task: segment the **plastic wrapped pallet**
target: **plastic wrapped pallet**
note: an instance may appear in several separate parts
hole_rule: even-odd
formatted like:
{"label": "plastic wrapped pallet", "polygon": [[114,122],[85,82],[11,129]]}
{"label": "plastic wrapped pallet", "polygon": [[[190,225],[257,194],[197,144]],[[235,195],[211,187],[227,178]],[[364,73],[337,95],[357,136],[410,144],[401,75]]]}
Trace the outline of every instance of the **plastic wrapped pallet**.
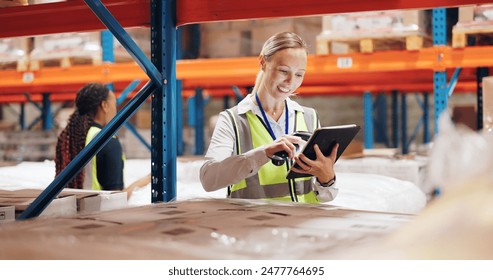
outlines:
{"label": "plastic wrapped pallet", "polygon": [[[317,54],[326,54],[335,52],[330,46],[334,44],[346,44],[347,46],[342,52],[348,52],[351,50],[358,50],[361,52],[372,52],[376,44],[369,40],[381,39],[381,45],[386,45],[387,48],[392,48],[400,42],[405,43],[405,49],[412,50],[419,49],[424,43],[424,39],[429,37],[430,29],[430,20],[426,11],[418,10],[391,10],[387,11],[375,11],[322,16],[322,31],[317,37]],[[367,47],[368,42],[374,45]]]}
{"label": "plastic wrapped pallet", "polygon": [[18,71],[22,71],[27,70],[28,59],[29,47],[29,38],[25,37],[17,37],[13,38],[6,38],[0,39],[0,69],[16,68]]}
{"label": "plastic wrapped pallet", "polygon": [[34,70],[38,69],[41,61],[46,62],[51,62],[61,67],[69,67],[72,63],[69,59],[76,59],[85,63],[96,65],[101,63],[102,57],[101,39],[100,32],[73,32],[69,33],[64,33],[40,36],[34,37],[34,47],[30,55],[31,63],[31,69]]}
{"label": "plastic wrapped pallet", "polygon": [[[452,28],[452,47],[465,47],[467,44],[467,36],[472,35],[476,36],[475,45],[491,45],[492,42],[490,38],[493,31],[493,4],[486,4],[482,5],[478,5],[459,7],[459,19],[457,24]],[[487,34],[490,36],[482,36],[482,34]]]}

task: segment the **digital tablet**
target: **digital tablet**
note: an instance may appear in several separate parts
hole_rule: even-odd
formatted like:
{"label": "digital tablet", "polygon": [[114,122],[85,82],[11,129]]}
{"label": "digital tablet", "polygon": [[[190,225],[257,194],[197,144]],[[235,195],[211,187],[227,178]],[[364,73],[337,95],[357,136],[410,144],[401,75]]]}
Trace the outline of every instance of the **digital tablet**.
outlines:
{"label": "digital tablet", "polygon": [[[329,127],[324,127],[316,129],[303,148],[302,153],[310,159],[315,160],[316,158],[316,153],[313,146],[317,143],[324,156],[328,156],[337,142],[339,146],[337,153],[336,161],[342,154],[346,148],[354,138],[360,129],[360,126],[353,124],[350,125],[335,126]],[[290,179],[302,177],[310,177],[310,174],[301,174],[290,170],[285,178]],[[295,164],[294,167],[300,168],[298,164]]]}

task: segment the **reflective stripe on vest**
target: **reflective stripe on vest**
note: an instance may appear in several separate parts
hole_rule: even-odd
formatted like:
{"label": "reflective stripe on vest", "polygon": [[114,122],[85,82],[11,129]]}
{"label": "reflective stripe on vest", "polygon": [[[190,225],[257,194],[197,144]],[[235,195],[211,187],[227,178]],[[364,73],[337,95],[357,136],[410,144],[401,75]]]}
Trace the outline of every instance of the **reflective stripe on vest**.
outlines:
{"label": "reflective stripe on vest", "polygon": [[[101,190],[102,190],[102,188],[97,178],[97,173],[96,156],[95,156],[91,159],[90,164],[86,165],[85,172],[84,185],[84,189]],[[93,126],[91,126],[86,136],[85,146],[87,146],[90,142],[101,130],[100,128]]]}
{"label": "reflective stripe on vest", "polygon": [[[85,189],[102,190],[101,184],[99,182],[97,176],[97,161],[95,155],[91,160],[85,167],[85,173],[83,187]],[[101,130],[99,127],[91,126],[86,136],[85,146],[87,146],[92,140]],[[122,153],[122,160],[125,161],[125,157]],[[117,136],[112,136],[115,138]]]}
{"label": "reflective stripe on vest", "polygon": [[[300,178],[293,180],[288,180],[285,178],[290,166],[288,162],[280,166],[275,166],[270,161],[261,167],[258,173],[241,181],[230,188],[228,195],[233,198],[238,198],[259,199],[263,198],[279,200],[294,201],[310,203],[318,203],[318,199],[312,190],[311,183],[311,178]],[[272,138],[259,117],[250,111],[245,114],[239,115],[235,106],[234,108],[227,110],[232,120],[236,138],[236,148],[237,154],[268,144],[272,142]],[[296,131],[307,131],[312,132],[318,125],[318,120],[314,109],[304,107],[305,113],[299,111],[295,111],[296,114],[294,127]]]}

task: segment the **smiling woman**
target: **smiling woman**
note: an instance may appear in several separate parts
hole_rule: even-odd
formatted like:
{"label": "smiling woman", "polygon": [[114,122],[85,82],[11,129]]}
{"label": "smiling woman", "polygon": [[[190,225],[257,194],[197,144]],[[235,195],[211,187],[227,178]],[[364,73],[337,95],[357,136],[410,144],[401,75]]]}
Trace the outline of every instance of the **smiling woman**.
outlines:
{"label": "smiling woman", "polygon": [[[317,159],[311,160],[302,155],[295,155],[295,146],[303,140],[292,133],[301,131],[310,132],[320,126],[317,115],[314,109],[302,106],[289,98],[302,84],[307,66],[307,45],[301,37],[291,32],[282,32],[274,35],[265,42],[259,57],[260,69],[252,92],[236,106],[221,113],[213,133],[205,161],[200,171],[200,180],[206,192],[228,187],[228,198],[270,199],[310,203],[316,203],[333,200],[337,194],[337,190],[332,182],[336,181],[333,167],[338,146],[326,158],[316,146]],[[313,175],[304,179],[290,180],[286,179],[286,175],[294,161],[301,167],[296,172]],[[284,152],[291,159],[279,166],[271,164],[271,158],[278,152]]]}

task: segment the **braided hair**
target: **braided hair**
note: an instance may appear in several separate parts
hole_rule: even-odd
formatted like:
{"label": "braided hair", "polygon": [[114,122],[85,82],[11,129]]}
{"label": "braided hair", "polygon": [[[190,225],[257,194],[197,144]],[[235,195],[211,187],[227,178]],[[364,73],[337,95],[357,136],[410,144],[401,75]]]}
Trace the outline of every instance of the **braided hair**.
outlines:
{"label": "braided hair", "polygon": [[[57,141],[55,161],[56,167],[56,177],[66,167],[85,146],[86,136],[102,102],[107,99],[110,90],[100,83],[92,83],[86,85],[78,91],[75,102],[76,108],[70,117],[67,125],[60,134]],[[83,189],[84,168],[65,186],[70,188]]]}

